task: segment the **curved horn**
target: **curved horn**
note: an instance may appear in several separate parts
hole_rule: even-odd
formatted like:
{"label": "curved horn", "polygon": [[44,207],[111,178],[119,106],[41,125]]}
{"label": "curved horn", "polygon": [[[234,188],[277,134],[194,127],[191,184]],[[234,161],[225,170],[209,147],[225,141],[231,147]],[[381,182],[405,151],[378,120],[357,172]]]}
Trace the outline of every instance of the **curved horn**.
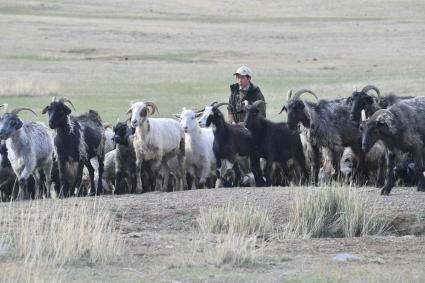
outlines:
{"label": "curved horn", "polygon": [[380,93],[379,89],[376,87],[372,85],[366,85],[362,90],[362,92],[366,93],[371,90],[374,90],[377,94],[379,98],[381,96]]}
{"label": "curved horn", "polygon": [[210,104],[212,105],[209,106],[214,106],[219,102],[216,101]]}
{"label": "curved horn", "polygon": [[225,102],[223,102],[221,103],[215,104],[214,107],[218,108],[224,105],[229,105],[230,107],[230,104]]}
{"label": "curved horn", "polygon": [[205,109],[204,107],[203,109],[199,110],[194,110],[196,114],[197,113],[203,113]]}
{"label": "curved horn", "polygon": [[388,116],[392,119],[396,118],[395,117],[393,113],[387,109],[381,109],[377,111],[372,115],[371,120],[377,119],[379,116],[384,115]]}
{"label": "curved horn", "polygon": [[150,114],[152,115],[156,112],[154,111],[158,112],[159,115],[159,111],[157,107],[154,103],[150,102],[145,102],[145,104],[149,107],[151,107]]}
{"label": "curved horn", "polygon": [[288,102],[291,98],[292,94],[292,89],[290,89],[289,91],[288,89],[287,96],[287,100]]}
{"label": "curved horn", "polygon": [[298,100],[301,96],[302,94],[307,93],[311,94],[312,95],[316,98],[317,101],[319,101],[318,97],[317,96],[313,91],[306,89],[302,89],[298,91],[293,95],[293,100]]}
{"label": "curved horn", "polygon": [[61,98],[59,101],[59,102],[68,103],[72,106],[72,107],[75,112],[75,108],[73,104],[69,99],[65,98]]}
{"label": "curved horn", "polygon": [[10,113],[17,115],[20,112],[24,110],[25,110],[32,112],[36,117],[37,115],[33,109],[26,107],[16,107],[18,108],[14,108]]}
{"label": "curved horn", "polygon": [[262,104],[266,104],[266,102],[262,100],[259,100],[255,101],[252,105],[253,107],[257,107]]}

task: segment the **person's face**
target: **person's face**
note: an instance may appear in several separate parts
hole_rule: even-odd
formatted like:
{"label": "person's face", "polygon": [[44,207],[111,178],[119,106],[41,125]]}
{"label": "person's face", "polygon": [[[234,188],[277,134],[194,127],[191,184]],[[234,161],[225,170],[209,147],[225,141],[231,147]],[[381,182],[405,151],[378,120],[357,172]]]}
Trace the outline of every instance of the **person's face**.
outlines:
{"label": "person's face", "polygon": [[236,79],[240,87],[245,88],[249,85],[250,79],[246,76],[238,75],[237,73],[236,78]]}

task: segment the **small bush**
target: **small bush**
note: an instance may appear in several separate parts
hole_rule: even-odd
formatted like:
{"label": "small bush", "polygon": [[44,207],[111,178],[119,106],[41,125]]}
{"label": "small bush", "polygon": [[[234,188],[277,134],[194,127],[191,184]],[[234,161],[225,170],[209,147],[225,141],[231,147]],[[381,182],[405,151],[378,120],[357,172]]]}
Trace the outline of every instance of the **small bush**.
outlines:
{"label": "small bush", "polygon": [[219,234],[224,233],[245,235],[251,235],[255,234],[262,235],[266,234],[272,231],[272,224],[267,214],[251,205],[247,204],[240,206],[229,204],[223,207],[211,207],[207,209],[201,209],[200,214],[197,220],[200,228],[202,232]]}
{"label": "small bush", "polygon": [[386,229],[387,225],[377,217],[375,205],[371,205],[358,193],[347,187],[340,187],[335,186],[318,189],[311,191],[304,191],[297,196],[290,207],[289,220],[285,231],[284,236],[289,238],[296,237],[308,238],[327,237],[354,237],[381,233]]}

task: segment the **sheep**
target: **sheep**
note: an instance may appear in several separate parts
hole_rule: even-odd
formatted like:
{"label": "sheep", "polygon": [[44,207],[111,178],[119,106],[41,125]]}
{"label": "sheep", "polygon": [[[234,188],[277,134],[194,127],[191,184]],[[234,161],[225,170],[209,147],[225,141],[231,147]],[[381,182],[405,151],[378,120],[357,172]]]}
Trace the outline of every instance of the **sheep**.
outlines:
{"label": "sheep", "polygon": [[[208,127],[213,124],[213,132],[214,136],[213,149],[216,161],[216,173],[218,180],[216,186],[221,186],[220,182],[222,181],[222,160],[227,160],[233,164],[237,165],[236,160],[237,156],[250,156],[250,166],[255,178],[257,186],[262,186],[264,182],[260,175],[259,157],[255,155],[253,139],[251,133],[245,128],[237,124],[229,124],[225,122],[224,117],[219,108],[221,106],[229,104],[227,103],[220,103],[214,102],[214,103],[204,108],[202,116],[199,120],[200,127]],[[240,181],[240,173],[237,167],[235,169],[237,173],[236,179]],[[237,185],[236,181],[233,185]]]}
{"label": "sheep", "polygon": [[[51,188],[51,173],[53,161],[53,141],[52,136],[46,126],[40,122],[24,122],[18,116],[19,112],[25,110],[29,111],[36,115],[36,114],[31,108],[23,107],[18,107],[9,112],[4,114],[0,119],[0,139],[6,141],[6,145],[8,152],[8,157],[14,172],[18,178],[19,186],[19,198],[27,199],[30,197],[28,189],[30,176],[36,174],[38,169],[41,169],[46,177],[47,187],[46,195],[49,196]],[[39,187],[36,184],[36,189]],[[38,193],[36,196],[39,197]]]}
{"label": "sheep", "polygon": [[137,182],[136,157],[135,151],[133,145],[133,132],[131,128],[125,123],[120,122],[113,128],[114,134],[114,141],[117,145],[114,163],[115,163],[115,173],[114,171],[115,179],[115,187],[114,194],[120,194],[124,192],[135,193],[137,188]]}
{"label": "sheep", "polygon": [[[322,147],[328,149],[331,155],[333,167],[337,173],[339,165],[338,164],[342,155],[344,148],[348,146],[352,148],[353,152],[359,157],[359,170],[356,170],[356,176],[358,172],[364,178],[368,175],[364,171],[364,154],[361,150],[361,145],[360,141],[361,135],[357,127],[354,126],[350,118],[350,105],[346,99],[339,99],[331,101],[323,100],[319,100],[316,94],[310,90],[306,89],[298,90],[292,97],[292,90],[288,91],[287,102],[282,108],[281,113],[285,110],[288,114],[288,125],[291,130],[297,130],[299,123],[308,129],[308,134],[305,135],[312,151],[310,159],[312,183],[318,185],[320,162],[320,151]],[[316,103],[301,100],[301,94],[308,93],[315,97],[318,102]]]}
{"label": "sheep", "polygon": [[[177,190],[183,190],[186,186],[186,182],[184,165],[185,161],[185,139],[184,132],[179,123],[173,119],[165,118],[150,118],[149,116],[154,114],[158,110],[156,105],[151,102],[134,102],[126,113],[131,115],[131,126],[136,129],[135,131],[133,143],[136,154],[136,160],[138,179],[140,179],[142,165],[144,161],[152,161],[153,170],[158,172],[155,182],[155,190],[165,191],[168,183],[170,169],[167,162],[174,157],[177,157],[179,166],[176,172],[173,172],[177,175],[178,183]],[[163,180],[160,177],[161,175],[165,176]]]}
{"label": "sheep", "polygon": [[181,114],[175,116],[180,119],[180,124],[185,132],[185,142],[186,164],[186,169],[191,178],[195,179],[194,186],[198,188],[203,188],[209,176],[215,175],[215,166],[216,162],[213,150],[214,135],[211,128],[202,128],[200,127],[196,118],[203,113],[197,113],[193,110],[183,108]]}
{"label": "sheep", "polygon": [[[350,113],[352,121],[358,126],[360,121],[361,115],[361,111],[365,109],[366,116],[369,117],[373,115],[377,110],[381,109],[385,109],[400,101],[413,98],[412,96],[398,96],[393,93],[383,96],[381,96],[379,89],[375,86],[371,85],[367,85],[360,91],[354,91],[349,99],[351,100],[352,104],[351,113]],[[372,90],[376,91],[377,97],[369,94],[369,93]]]}
{"label": "sheep", "polygon": [[366,122],[361,125],[362,135],[362,150],[367,153],[378,140],[381,140],[388,149],[385,184],[381,191],[382,195],[389,195],[395,183],[395,179],[393,170],[395,157],[398,152],[408,153],[414,160],[415,165],[417,169],[418,178],[417,185],[418,191],[425,191],[425,178],[423,174],[424,168],[423,162],[425,129],[424,125],[425,119],[425,97],[418,97],[401,101],[386,109],[381,109],[375,112]]}
{"label": "sheep", "polygon": [[65,103],[69,103],[74,108],[72,103],[69,99],[61,98],[58,102],[54,97],[52,102],[42,110],[42,114],[48,113],[49,119],[49,127],[57,132],[54,141],[58,160],[58,164],[60,179],[60,198],[66,197],[73,193],[74,188],[80,187],[84,165],[89,170],[91,193],[98,194],[103,193],[103,189],[102,178],[98,178],[98,183],[97,187],[95,186],[94,173],[94,169],[90,161],[91,158],[96,157],[99,165],[98,170],[98,175],[102,177],[104,168],[104,154],[105,136],[102,121],[97,112],[93,110],[79,116],[74,116],[70,115],[72,111]]}
{"label": "sheep", "polygon": [[304,178],[308,178],[308,174],[303,149],[301,142],[299,133],[289,130],[286,123],[275,123],[270,121],[263,117],[258,107],[266,102],[259,100],[251,104],[246,106],[246,112],[244,122],[246,126],[250,131],[255,145],[255,149],[258,157],[264,158],[266,162],[265,170],[266,186],[272,186],[272,174],[273,162],[279,163],[285,173],[289,172],[288,163],[289,159],[294,159],[299,165],[301,167]]}

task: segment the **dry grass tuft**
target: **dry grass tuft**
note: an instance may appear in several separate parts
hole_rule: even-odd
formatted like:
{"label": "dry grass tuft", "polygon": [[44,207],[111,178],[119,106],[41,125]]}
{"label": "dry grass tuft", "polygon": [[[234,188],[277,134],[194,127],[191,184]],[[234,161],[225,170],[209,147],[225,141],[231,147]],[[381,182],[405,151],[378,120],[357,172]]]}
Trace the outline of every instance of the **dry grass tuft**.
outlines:
{"label": "dry grass tuft", "polygon": [[206,251],[208,257],[212,262],[215,266],[219,267],[227,265],[234,267],[245,267],[252,266],[258,263],[259,255],[263,249],[257,245],[263,246],[257,239],[256,235],[248,236],[248,237],[243,235],[230,233],[225,235],[220,235],[217,240],[217,244]]}
{"label": "dry grass tuft", "polygon": [[246,203],[241,206],[229,204],[223,207],[211,207],[207,209],[201,209],[200,214],[197,220],[200,228],[202,232],[219,234],[224,233],[246,235],[264,235],[272,231],[272,224],[267,214],[252,205]]}
{"label": "dry grass tuft", "polygon": [[377,234],[383,233],[389,225],[377,217],[377,210],[375,205],[370,205],[363,196],[354,190],[348,187],[330,186],[310,191],[304,191],[297,196],[291,205],[288,223],[283,237],[290,238],[300,237],[305,238],[330,237],[354,237]]}
{"label": "dry grass tuft", "polygon": [[[11,219],[10,223],[0,222],[0,246],[6,247],[11,256],[28,264],[36,265],[41,264],[61,266],[82,261],[86,261],[90,263],[109,263],[122,253],[123,242],[114,222],[114,215],[97,199],[84,200],[79,198],[65,201],[58,200],[23,202],[11,204],[9,208],[9,217],[0,217],[4,219]],[[3,207],[1,213],[8,207]]]}
{"label": "dry grass tuft", "polygon": [[[197,219],[200,229],[204,234],[197,246],[205,244],[205,248],[201,248],[202,255],[197,254],[197,258],[201,258],[207,263],[212,264],[218,267],[224,266],[239,267],[245,267],[255,265],[259,259],[259,255],[263,249],[264,242],[260,238],[272,232],[272,225],[268,215],[254,206],[246,203],[242,205],[235,205],[230,203],[223,207],[211,207],[207,209],[201,209],[200,215]],[[213,244],[207,244],[209,233],[220,234],[216,236]]]}

